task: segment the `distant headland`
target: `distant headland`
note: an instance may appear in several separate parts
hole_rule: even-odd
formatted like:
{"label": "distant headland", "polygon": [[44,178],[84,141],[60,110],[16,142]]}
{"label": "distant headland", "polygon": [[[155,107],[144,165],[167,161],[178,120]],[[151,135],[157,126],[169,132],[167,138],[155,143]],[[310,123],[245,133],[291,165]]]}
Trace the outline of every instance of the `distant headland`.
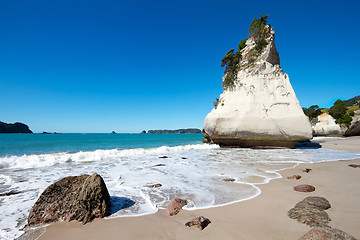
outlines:
{"label": "distant headland", "polygon": [[18,122],[12,123],[14,124],[9,123],[5,123],[0,121],[0,133],[33,133],[26,124],[25,124]]}
{"label": "distant headland", "polygon": [[140,133],[144,134],[148,133],[149,134],[200,134],[201,132],[201,130],[200,129],[190,128],[189,129],[185,129],[171,130],[150,130],[147,132],[144,130]]}

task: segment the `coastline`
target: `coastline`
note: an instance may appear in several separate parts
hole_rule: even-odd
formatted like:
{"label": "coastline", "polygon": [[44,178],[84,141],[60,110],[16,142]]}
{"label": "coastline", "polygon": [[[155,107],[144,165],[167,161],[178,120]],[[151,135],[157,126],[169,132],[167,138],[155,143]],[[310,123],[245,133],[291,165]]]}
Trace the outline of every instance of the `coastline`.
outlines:
{"label": "coastline", "polygon": [[[357,228],[360,224],[360,207],[357,202],[360,197],[360,190],[357,185],[360,180],[360,169],[350,168],[348,164],[360,164],[360,157],[354,160],[324,162],[320,163],[303,163],[293,168],[280,171],[282,178],[275,179],[266,184],[257,185],[262,191],[260,195],[252,199],[224,206],[207,209],[189,211],[183,210],[178,215],[171,217],[167,216],[165,210],[160,210],[154,214],[137,217],[129,217],[106,219],[98,219],[86,225],[76,222],[65,222],[52,224],[33,233],[37,235],[41,234],[40,239],[97,239],[101,238],[116,239],[120,237],[126,239],[237,239],[297,239],[307,233],[311,228],[292,219],[287,216],[287,211],[307,196],[319,196],[327,198],[332,206],[327,212],[332,220],[328,225],[346,232],[356,238],[360,238],[360,232]],[[360,136],[343,139],[331,139],[320,141],[322,147],[336,150],[355,151],[360,152]],[[211,224],[202,231],[184,226],[185,223],[198,216],[203,216],[211,219]],[[310,184],[316,187],[316,191],[311,193],[295,192],[293,187],[300,184]],[[286,178],[297,173],[303,177],[297,181]],[[306,173],[301,171],[306,168],[311,168],[312,172]]]}

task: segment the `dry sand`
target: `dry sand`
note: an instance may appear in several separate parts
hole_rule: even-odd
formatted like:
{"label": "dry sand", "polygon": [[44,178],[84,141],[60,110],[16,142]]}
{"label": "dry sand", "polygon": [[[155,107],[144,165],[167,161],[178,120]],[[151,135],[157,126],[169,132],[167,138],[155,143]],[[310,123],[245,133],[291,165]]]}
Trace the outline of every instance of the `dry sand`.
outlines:
{"label": "dry sand", "polygon": [[[76,222],[64,223],[55,223],[41,230],[42,234],[40,239],[64,239],[68,240],[75,239],[146,239],[219,239],[223,240],[230,239],[297,239],[310,230],[308,226],[291,219],[287,215],[287,211],[293,207],[296,203],[308,196],[319,196],[327,198],[332,206],[327,212],[332,220],[329,225],[349,233],[356,238],[360,239],[360,188],[358,184],[360,180],[360,168],[353,168],[347,165],[352,164],[360,164],[360,156],[359,159],[347,161],[338,161],[310,164],[302,164],[292,169],[285,170],[280,172],[283,178],[272,180],[269,184],[259,185],[262,191],[261,195],[253,199],[225,206],[203,210],[189,211],[182,210],[178,215],[171,217],[166,215],[165,211],[161,210],[155,214],[138,217],[134,217],[110,219],[98,219],[84,226]],[[324,147],[339,150],[348,150],[360,152],[360,137],[333,140],[320,143]],[[211,220],[211,224],[202,231],[184,226],[186,222],[197,216],[205,216]],[[316,187],[316,191],[311,193],[295,192],[293,187],[299,184],[310,184]],[[298,174],[303,177],[299,180],[291,180],[286,177]],[[311,172],[307,173],[303,172],[304,168],[312,168]]]}

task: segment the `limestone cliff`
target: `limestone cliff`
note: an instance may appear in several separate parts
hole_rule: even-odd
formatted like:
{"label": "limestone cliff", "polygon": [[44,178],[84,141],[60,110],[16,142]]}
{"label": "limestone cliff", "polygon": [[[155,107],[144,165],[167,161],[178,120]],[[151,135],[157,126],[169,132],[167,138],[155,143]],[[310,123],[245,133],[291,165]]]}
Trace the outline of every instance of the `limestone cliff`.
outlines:
{"label": "limestone cliff", "polygon": [[[222,146],[237,146],[242,147],[265,146],[295,147],[296,142],[306,141],[312,138],[312,132],[310,123],[308,119],[304,114],[296,97],[295,93],[290,83],[288,75],[281,70],[279,56],[274,41],[275,37],[275,33],[273,29],[270,25],[265,25],[265,45],[262,50],[258,45],[259,39],[252,35],[246,42],[246,46],[240,50],[241,56],[235,72],[233,81],[228,87],[224,87],[224,91],[221,95],[214,109],[205,117],[203,129],[203,136]],[[230,73],[228,72],[223,78],[223,87],[226,79]]]}
{"label": "limestone cliff", "polygon": [[323,113],[317,117],[312,120],[311,122],[313,134],[315,136],[340,136],[345,132],[341,128],[339,124],[336,124],[335,120],[332,116],[327,113]]}

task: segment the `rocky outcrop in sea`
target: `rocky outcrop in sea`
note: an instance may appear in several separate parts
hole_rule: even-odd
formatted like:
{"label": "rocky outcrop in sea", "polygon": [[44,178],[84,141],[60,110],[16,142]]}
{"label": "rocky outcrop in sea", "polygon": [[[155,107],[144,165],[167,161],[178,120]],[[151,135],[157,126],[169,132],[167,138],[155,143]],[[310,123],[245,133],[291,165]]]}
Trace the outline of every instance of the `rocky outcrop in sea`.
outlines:
{"label": "rocky outcrop in sea", "polygon": [[[146,133],[151,134],[200,134],[201,132],[201,130],[200,129],[190,128],[189,129],[185,129],[171,130],[150,130]],[[141,133],[145,133],[147,132],[143,132]]]}
{"label": "rocky outcrop in sea", "polygon": [[307,141],[312,138],[312,132],[310,122],[303,112],[287,75],[280,66],[280,60],[275,44],[275,32],[271,26],[266,23],[267,16],[261,16],[260,20],[255,18],[250,28],[250,38],[241,42],[236,53],[229,51],[223,59],[223,65],[227,66],[227,72],[223,78],[224,91],[219,98],[211,112],[206,116],[203,127],[203,134],[205,138],[222,146],[234,146],[243,147],[268,146],[294,148],[297,142]]}
{"label": "rocky outcrop in sea", "polygon": [[12,124],[6,123],[0,121],[0,133],[33,133],[26,124],[25,124],[18,122]]}

